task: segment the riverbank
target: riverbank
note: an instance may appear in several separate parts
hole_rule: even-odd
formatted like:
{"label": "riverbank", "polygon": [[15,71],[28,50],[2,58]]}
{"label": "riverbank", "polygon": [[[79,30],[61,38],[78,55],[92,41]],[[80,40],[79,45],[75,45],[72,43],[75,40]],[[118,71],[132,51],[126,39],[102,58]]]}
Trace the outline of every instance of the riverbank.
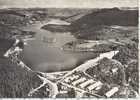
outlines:
{"label": "riverbank", "polygon": [[68,22],[63,20],[57,19],[50,19],[50,21],[46,23],[46,24],[41,27],[41,29],[47,30],[53,32],[60,32],[64,33],[65,32],[69,32],[70,30],[70,24],[72,24]]}
{"label": "riverbank", "polygon": [[109,40],[78,40],[70,42],[65,44],[61,49],[65,51],[80,52],[91,52],[98,53],[107,52],[113,50],[115,50],[121,46],[125,46],[125,44],[121,42],[117,41],[113,39]]}
{"label": "riverbank", "polygon": [[67,32],[71,31],[71,29],[69,25],[60,25],[48,24],[50,25],[45,25],[42,27],[40,28],[51,31],[52,32]]}

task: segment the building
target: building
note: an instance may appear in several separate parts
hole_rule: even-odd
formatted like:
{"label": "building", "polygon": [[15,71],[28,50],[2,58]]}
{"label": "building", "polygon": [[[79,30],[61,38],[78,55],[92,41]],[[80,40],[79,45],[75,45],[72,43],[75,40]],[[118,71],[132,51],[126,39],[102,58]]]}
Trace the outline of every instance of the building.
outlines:
{"label": "building", "polygon": [[87,87],[88,90],[90,91],[96,88],[97,87],[101,86],[102,85],[104,84],[99,81]]}
{"label": "building", "polygon": [[90,84],[94,83],[96,82],[92,79],[88,80],[85,82],[81,84],[80,85],[81,88],[85,88],[86,86]]}
{"label": "building", "polygon": [[73,82],[72,81],[72,85],[76,86],[76,85],[85,81],[86,81],[86,78],[84,77],[82,78],[81,78]]}

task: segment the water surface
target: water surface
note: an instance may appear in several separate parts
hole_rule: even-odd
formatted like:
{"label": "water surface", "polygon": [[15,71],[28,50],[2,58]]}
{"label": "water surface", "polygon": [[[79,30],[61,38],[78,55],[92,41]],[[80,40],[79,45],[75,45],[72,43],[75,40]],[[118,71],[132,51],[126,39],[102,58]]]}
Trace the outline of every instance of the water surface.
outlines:
{"label": "water surface", "polygon": [[64,44],[70,42],[70,41],[74,41],[77,39],[69,32],[62,33],[58,32],[52,32],[45,30],[41,29],[42,26],[46,24],[43,23],[37,23],[39,24],[32,25],[25,28],[27,30],[31,30],[36,32],[37,33],[34,40],[32,40],[28,41],[28,45],[24,47],[23,54],[23,58],[22,58],[26,64],[34,70],[46,72],[54,71],[53,72],[59,71],[72,69],[76,67],[79,63],[84,61],[85,60],[90,58],[94,58],[95,56],[95,54],[91,52],[79,52],[65,51],[61,50],[61,48]]}

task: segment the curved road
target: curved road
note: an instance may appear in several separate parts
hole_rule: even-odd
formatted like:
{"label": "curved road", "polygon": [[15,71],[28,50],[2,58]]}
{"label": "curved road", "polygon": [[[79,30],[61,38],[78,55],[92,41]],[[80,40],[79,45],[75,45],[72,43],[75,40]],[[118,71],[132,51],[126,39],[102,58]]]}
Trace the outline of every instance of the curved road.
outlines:
{"label": "curved road", "polygon": [[50,89],[50,96],[48,97],[55,98],[58,93],[58,88],[56,83],[54,83],[47,79],[39,75],[38,76],[43,82],[42,86],[43,86],[47,83],[49,85]]}
{"label": "curved road", "polygon": [[48,86],[49,84],[49,93],[50,91],[49,97],[51,98],[55,98],[58,93],[58,89],[57,84],[54,83],[43,77],[39,75],[37,75],[43,82],[41,85],[36,88],[31,90],[28,94],[28,96],[32,96],[34,93],[47,84]]}

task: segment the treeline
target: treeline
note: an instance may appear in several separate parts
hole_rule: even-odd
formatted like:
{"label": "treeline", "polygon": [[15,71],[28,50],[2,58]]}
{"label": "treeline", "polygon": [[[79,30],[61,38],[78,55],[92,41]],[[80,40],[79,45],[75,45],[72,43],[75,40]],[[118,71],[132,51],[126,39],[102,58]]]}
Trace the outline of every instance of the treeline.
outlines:
{"label": "treeline", "polygon": [[85,16],[84,16],[78,20],[73,22],[71,25],[72,28],[74,32],[76,31],[83,30],[85,28],[90,28],[95,26],[104,25],[110,25],[108,26],[113,25],[128,26],[137,26],[138,24],[138,10],[121,10],[118,8],[113,8],[111,9],[102,9],[94,12]]}

